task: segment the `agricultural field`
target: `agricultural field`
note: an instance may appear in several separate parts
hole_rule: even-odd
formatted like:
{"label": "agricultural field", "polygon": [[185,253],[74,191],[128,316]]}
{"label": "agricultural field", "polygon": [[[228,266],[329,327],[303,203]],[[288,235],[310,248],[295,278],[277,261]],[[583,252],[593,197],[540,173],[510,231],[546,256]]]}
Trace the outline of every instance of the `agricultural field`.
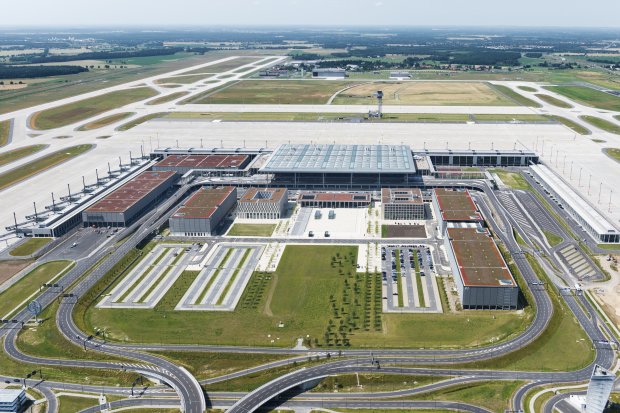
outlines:
{"label": "agricultural field", "polygon": [[584,105],[607,110],[616,111],[620,111],[620,97],[591,88],[582,86],[548,86],[547,89],[567,97],[568,98]]}
{"label": "agricultural field", "polygon": [[101,128],[120,121],[125,119],[135,114],[134,112],[124,112],[120,113],[101,118],[80,126],[77,130],[81,131],[85,131],[97,129]]}
{"label": "agricultural field", "polygon": [[376,99],[373,94],[378,90],[382,90],[384,94],[383,101],[385,105],[426,105],[430,106],[443,105],[486,106],[515,106],[514,102],[497,93],[485,83],[461,82],[393,82],[385,83],[377,82],[354,86],[338,94],[333,103],[338,104],[376,104]]}
{"label": "agricultural field", "polygon": [[53,167],[82,154],[93,148],[95,145],[87,144],[83,144],[60,150],[44,156],[31,162],[19,167],[8,171],[0,175],[0,190],[22,181],[30,177]]}
{"label": "agricultural field", "polygon": [[[298,337],[309,335],[311,346],[334,347],[350,345],[355,347],[376,346],[411,347],[455,347],[477,345],[518,334],[530,320],[526,315],[503,311],[476,312],[468,311],[456,314],[381,314],[381,274],[356,274],[357,246],[287,246],[275,273],[254,272],[235,310],[231,312],[211,311],[175,311],[174,308],[196,278],[198,273],[185,271],[152,310],[112,309],[91,307],[83,314],[76,314],[79,323],[90,331],[95,326],[108,328],[113,339],[134,342],[172,342],[249,345],[293,346]],[[371,299],[367,301],[365,291],[370,292]],[[458,329],[463,333],[455,336],[453,332]]]}
{"label": "agricultural field", "polygon": [[207,91],[205,96],[187,103],[196,104],[325,104],[332,95],[352,83],[344,81],[301,80],[297,81],[263,80],[244,80],[231,86],[222,88],[211,94]]}
{"label": "agricultural field", "polygon": [[26,146],[8,151],[0,154],[0,166],[2,166],[18,160],[27,156],[31,155],[40,151],[47,147],[47,145],[32,145]]}
{"label": "agricultural field", "polygon": [[49,109],[35,113],[30,119],[31,128],[43,130],[56,128],[68,125],[126,105],[132,103],[146,99],[157,95],[156,91],[148,87],[141,87],[139,88],[129,89],[112,92],[103,95],[82,100]]}
{"label": "agricultural field", "polygon": [[594,126],[607,132],[615,134],[620,135],[620,125],[601,118],[594,116],[590,116],[584,115],[579,118]]}

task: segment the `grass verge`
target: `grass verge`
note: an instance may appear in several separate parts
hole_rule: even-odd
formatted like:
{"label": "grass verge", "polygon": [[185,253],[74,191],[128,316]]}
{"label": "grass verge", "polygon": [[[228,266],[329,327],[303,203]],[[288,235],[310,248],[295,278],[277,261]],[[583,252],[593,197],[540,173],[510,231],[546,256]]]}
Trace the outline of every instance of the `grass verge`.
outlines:
{"label": "grass verge", "polygon": [[536,94],[535,96],[547,103],[554,106],[562,108],[572,108],[573,106],[567,102],[549,95],[545,94]]}
{"label": "grass verge", "polygon": [[18,246],[10,251],[10,256],[30,256],[50,242],[51,242],[52,238],[29,238]]}
{"label": "grass verge", "polygon": [[568,98],[584,105],[607,110],[616,111],[620,111],[620,98],[611,94],[607,93],[591,88],[583,86],[548,86],[547,89],[560,94]]}
{"label": "grass verge", "polygon": [[537,102],[526,97],[516,92],[507,86],[491,84],[493,85],[491,86],[504,95],[521,105],[529,107],[539,108],[543,106]]}
{"label": "grass verge", "polygon": [[12,120],[10,119],[8,120],[0,121],[0,147],[2,147],[8,144],[10,130],[11,128],[11,124]]}
{"label": "grass verge", "polygon": [[97,398],[89,397],[83,397],[62,395],[58,397],[58,413],[73,413],[81,411],[87,408],[100,405]]}
{"label": "grass verge", "polygon": [[31,145],[20,148],[11,150],[0,154],[0,166],[5,165],[20,159],[38,152],[42,150],[48,146],[46,145]]}
{"label": "grass verge", "polygon": [[116,130],[121,131],[125,131],[130,129],[138,125],[153,119],[160,118],[166,115],[165,111],[160,113],[155,113],[143,116],[121,125],[116,128]]}
{"label": "grass verge", "polygon": [[183,92],[177,92],[173,93],[157,98],[151,100],[147,102],[146,101],[146,105],[156,105],[166,103],[174,100],[180,98],[189,94],[189,92],[185,91]]}
{"label": "grass verge", "polygon": [[69,125],[100,114],[113,109],[117,108],[155,96],[158,93],[153,89],[149,87],[142,87],[138,88],[121,90],[82,100],[63,105],[35,113],[30,119],[30,126],[34,129],[44,130],[56,128]]}
{"label": "grass verge", "polygon": [[276,227],[276,224],[242,224],[238,223],[233,225],[227,234],[229,236],[251,236],[270,237],[273,233]]}
{"label": "grass verge", "polygon": [[526,86],[518,86],[518,88],[524,91],[529,92],[536,92],[539,90],[537,89],[532,87]]}
{"label": "grass verge", "polygon": [[603,151],[605,154],[617,162],[620,162],[620,149],[618,148],[604,148]]}
{"label": "grass verge", "polygon": [[590,116],[584,115],[579,117],[592,125],[607,132],[615,134],[620,135],[620,125],[611,122],[601,118],[594,116]]}
{"label": "grass verge", "polygon": [[552,232],[545,230],[543,230],[543,232],[548,241],[552,248],[556,246],[563,242],[563,238]]}
{"label": "grass verge", "polygon": [[566,126],[575,132],[582,135],[590,135],[592,131],[575,122],[564,117],[555,115],[550,115],[548,117]]}
{"label": "grass verge", "polygon": [[34,175],[44,171],[86,152],[95,146],[91,144],[84,144],[57,151],[28,163],[17,168],[12,169],[0,175],[0,190],[22,181]]}
{"label": "grass verge", "polygon": [[120,113],[101,118],[80,126],[77,130],[82,131],[87,131],[101,128],[120,121],[125,119],[135,114],[134,112],[123,112]]}

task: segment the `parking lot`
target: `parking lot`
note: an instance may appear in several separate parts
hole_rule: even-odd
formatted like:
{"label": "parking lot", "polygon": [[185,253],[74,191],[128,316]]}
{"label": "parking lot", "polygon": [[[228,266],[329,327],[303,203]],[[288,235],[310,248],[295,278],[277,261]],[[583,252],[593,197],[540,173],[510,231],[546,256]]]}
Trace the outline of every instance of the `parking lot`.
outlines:
{"label": "parking lot", "polygon": [[381,247],[383,312],[406,312],[410,313],[421,312],[443,312],[435,277],[435,265],[432,259],[432,252],[429,246],[423,245],[390,245]]}

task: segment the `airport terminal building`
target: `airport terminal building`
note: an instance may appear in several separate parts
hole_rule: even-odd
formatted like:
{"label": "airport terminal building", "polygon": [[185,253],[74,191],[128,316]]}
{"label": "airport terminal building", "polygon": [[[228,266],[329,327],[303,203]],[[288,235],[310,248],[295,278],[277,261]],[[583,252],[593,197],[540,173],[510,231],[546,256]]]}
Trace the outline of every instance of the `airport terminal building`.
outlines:
{"label": "airport terminal building", "polygon": [[425,220],[425,206],[423,200],[422,193],[419,188],[383,188],[381,194],[381,208],[383,220]]}
{"label": "airport terminal building", "polygon": [[169,219],[169,223],[170,231],[172,236],[201,237],[211,236],[219,224],[234,207],[237,200],[237,187],[227,186],[222,187],[202,188],[197,191],[180,207],[175,212]]}
{"label": "airport terminal building", "polygon": [[298,202],[301,207],[320,208],[367,208],[371,203],[371,197],[369,193],[365,192],[339,192],[307,191],[301,193],[299,197]]}
{"label": "airport terminal building", "polygon": [[502,256],[497,246],[487,231],[480,227],[476,228],[448,228],[443,242],[450,261],[456,286],[462,305],[463,309],[517,309],[519,289]]}
{"label": "airport terminal building", "polygon": [[238,201],[237,210],[236,214],[238,218],[247,219],[279,219],[286,216],[288,201],[288,190],[285,188],[258,188],[254,187],[248,189]]}

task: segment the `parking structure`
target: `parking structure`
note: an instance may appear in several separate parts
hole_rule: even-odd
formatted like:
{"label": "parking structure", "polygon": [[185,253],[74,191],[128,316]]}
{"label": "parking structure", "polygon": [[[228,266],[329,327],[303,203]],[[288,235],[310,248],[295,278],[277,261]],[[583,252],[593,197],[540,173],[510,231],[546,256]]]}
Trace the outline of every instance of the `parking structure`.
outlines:
{"label": "parking structure", "polygon": [[203,268],[175,308],[175,310],[188,311],[234,311],[256,267],[263,252],[264,245],[252,244],[228,244],[220,243],[212,251],[202,264]]}
{"label": "parking structure", "polygon": [[384,312],[411,313],[423,313],[434,312],[439,313],[443,311],[435,278],[435,265],[433,261],[430,246],[422,245],[390,245],[381,247],[382,277],[382,299]]}

